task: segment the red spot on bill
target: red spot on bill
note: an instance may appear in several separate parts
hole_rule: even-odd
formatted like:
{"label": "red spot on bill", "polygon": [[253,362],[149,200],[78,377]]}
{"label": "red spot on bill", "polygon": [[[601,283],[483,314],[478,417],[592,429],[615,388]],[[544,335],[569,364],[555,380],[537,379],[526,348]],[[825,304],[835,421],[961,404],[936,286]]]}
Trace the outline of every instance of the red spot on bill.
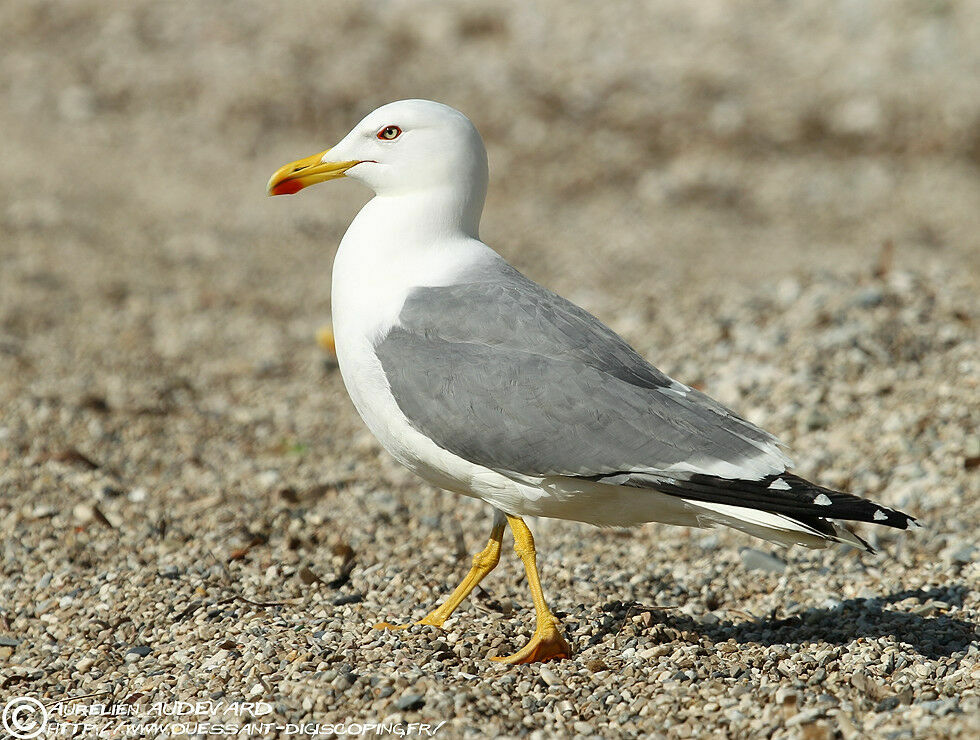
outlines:
{"label": "red spot on bill", "polygon": [[305,186],[298,180],[284,180],[273,187],[269,192],[273,195],[294,194],[300,191]]}

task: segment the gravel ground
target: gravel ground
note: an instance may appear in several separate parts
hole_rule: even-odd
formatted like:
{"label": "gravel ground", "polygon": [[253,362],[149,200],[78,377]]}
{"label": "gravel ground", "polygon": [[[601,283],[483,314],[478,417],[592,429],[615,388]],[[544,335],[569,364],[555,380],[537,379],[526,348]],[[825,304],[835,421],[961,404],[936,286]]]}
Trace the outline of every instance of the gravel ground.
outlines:
{"label": "gravel ground", "polygon": [[[0,371],[0,703],[20,694],[51,701],[81,696],[142,707],[136,724],[156,701],[267,702],[273,722],[444,722],[442,737],[524,736],[973,737],[980,731],[980,436],[978,213],[980,209],[980,8],[970,3],[845,3],[808,9],[758,1],[733,18],[726,3],[667,3],[624,20],[625,5],[610,2],[583,15],[507,2],[479,12],[446,4],[188,3],[132,2],[114,9],[86,0],[0,5]],[[487,507],[422,485],[385,456],[357,419],[334,364],[312,338],[329,320],[329,269],[334,247],[364,193],[336,182],[294,198],[263,199],[265,179],[282,163],[327,146],[377,103],[411,95],[439,98],[466,110],[486,134],[494,176],[483,236],[527,273],[594,311],[665,371],[731,405],[790,444],[799,473],[909,511],[926,526],[908,533],[862,528],[880,552],[779,550],[735,532],[656,526],[620,531],[546,520],[534,523],[545,590],[577,653],[569,662],[502,668],[484,658],[517,649],[531,633],[534,611],[512,552],[444,629],[378,632],[370,624],[418,618],[453,587],[490,530]],[[214,710],[192,719],[234,720]]]}

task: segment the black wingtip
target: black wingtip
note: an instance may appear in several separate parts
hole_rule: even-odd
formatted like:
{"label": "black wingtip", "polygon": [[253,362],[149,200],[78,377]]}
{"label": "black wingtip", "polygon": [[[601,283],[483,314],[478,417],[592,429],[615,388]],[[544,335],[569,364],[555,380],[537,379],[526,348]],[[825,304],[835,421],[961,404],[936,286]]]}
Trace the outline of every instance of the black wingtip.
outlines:
{"label": "black wingtip", "polygon": [[791,473],[770,474],[758,480],[732,479],[696,473],[686,477],[662,479],[644,474],[627,473],[617,475],[616,483],[651,488],[692,500],[733,505],[785,515],[821,530],[832,538],[829,520],[856,521],[882,525],[904,530],[920,526],[914,517],[855,495],[819,486]]}
{"label": "black wingtip", "polygon": [[852,494],[822,487],[793,474],[785,473],[765,479],[771,487],[773,481],[782,481],[790,487],[789,493],[801,501],[807,512],[824,518],[866,522],[906,530],[918,525],[915,518],[901,511],[884,506]]}

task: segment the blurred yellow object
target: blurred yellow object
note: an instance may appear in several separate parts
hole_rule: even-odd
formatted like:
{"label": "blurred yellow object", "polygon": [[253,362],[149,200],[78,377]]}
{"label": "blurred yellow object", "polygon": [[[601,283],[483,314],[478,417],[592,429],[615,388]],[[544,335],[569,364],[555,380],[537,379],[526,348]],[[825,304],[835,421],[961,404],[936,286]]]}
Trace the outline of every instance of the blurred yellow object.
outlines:
{"label": "blurred yellow object", "polygon": [[336,356],[336,348],[334,334],[331,326],[327,325],[318,329],[315,336],[318,345],[331,356]]}

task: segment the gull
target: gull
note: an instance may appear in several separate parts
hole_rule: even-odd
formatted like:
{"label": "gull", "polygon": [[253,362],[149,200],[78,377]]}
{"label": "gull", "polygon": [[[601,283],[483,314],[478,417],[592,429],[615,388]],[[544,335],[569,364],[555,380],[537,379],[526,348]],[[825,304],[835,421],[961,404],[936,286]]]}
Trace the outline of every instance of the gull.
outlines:
{"label": "gull", "polygon": [[525,277],[478,237],[489,176],[488,159],[481,135],[466,116],[451,107],[427,100],[404,100],[382,106],[365,117],[333,148],[279,168],[267,185],[270,195],[292,194],[314,184],[347,176],[366,185],[376,194],[355,217],[340,244],[333,266],[331,302],[337,360],[349,397],[369,429],[396,460],[436,487],[485,501],[495,510],[489,541],[450,597],[417,623],[440,627],[498,562],[506,525],[511,527],[516,553],[523,562],[536,613],[536,627],[526,647],[497,661],[523,663],[568,658],[572,652],[546,602],[539,579],[533,536],[522,517],[542,516],[617,528],[655,522],[704,528],[725,525],[782,545],[801,544],[815,549],[840,542],[871,551],[870,546],[840,522],[847,519],[907,529],[916,522],[911,516],[850,494],[825,488],[788,472],[791,463],[775,438],[703,393],[666,376],[590,313]]}

